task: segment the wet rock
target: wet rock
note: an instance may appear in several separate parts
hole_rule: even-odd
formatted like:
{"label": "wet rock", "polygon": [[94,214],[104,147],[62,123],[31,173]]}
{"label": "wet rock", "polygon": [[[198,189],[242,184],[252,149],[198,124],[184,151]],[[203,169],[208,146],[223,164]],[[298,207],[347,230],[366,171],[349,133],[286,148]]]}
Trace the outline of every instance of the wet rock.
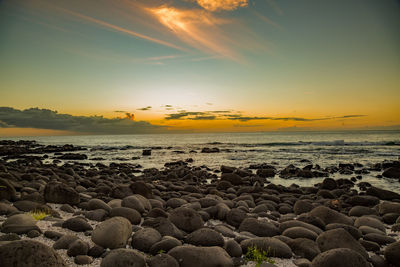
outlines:
{"label": "wet rock", "polygon": [[188,243],[197,246],[221,246],[221,248],[224,244],[224,240],[221,234],[209,228],[202,228],[193,232],[186,237],[186,243]]}
{"label": "wet rock", "polygon": [[65,154],[61,155],[63,156],[58,157],[58,159],[69,160],[84,160],[88,159],[87,155],[83,154],[71,153],[67,153]]}
{"label": "wet rock", "polygon": [[200,228],[204,225],[204,222],[202,218],[195,210],[188,208],[182,207],[178,207],[180,208],[175,209],[170,212],[169,217],[170,221],[176,225],[179,228],[187,232],[192,232]]}
{"label": "wet rock", "polygon": [[242,182],[242,177],[234,173],[223,173],[221,176],[221,181],[225,181],[229,182],[233,185],[240,185],[244,182]]}
{"label": "wet rock", "polygon": [[153,198],[152,190],[145,182],[141,181],[139,181],[132,183],[130,186],[130,188],[133,193],[133,194],[137,194],[141,195],[146,198]]}
{"label": "wet rock", "polygon": [[79,203],[80,201],[80,197],[78,192],[77,192],[72,188],[62,183],[55,182],[51,182],[46,185],[44,192],[44,197],[46,201],[46,202],[62,204],[66,204],[75,205]]}
{"label": "wet rock", "polygon": [[35,266],[52,267],[67,266],[64,261],[57,253],[55,250],[39,242],[31,240],[21,240],[19,241],[13,241],[7,244],[0,246],[0,266]]}
{"label": "wet rock", "polygon": [[16,191],[14,187],[8,180],[1,178],[0,179],[0,200],[4,199],[9,201],[17,199],[16,198]]}
{"label": "wet rock", "polygon": [[112,249],[124,247],[126,244],[132,233],[132,227],[130,222],[126,218],[120,217],[113,217],[99,224],[94,230],[91,237],[92,241],[96,244],[104,248],[108,248]]}
{"label": "wet rock", "polygon": [[216,153],[220,152],[220,149],[216,147],[211,148],[205,147],[203,149],[202,147],[201,153]]}
{"label": "wet rock", "polygon": [[372,186],[367,189],[366,194],[370,195],[375,196],[382,200],[387,200],[400,199],[400,194],[397,193],[389,190],[382,189],[375,187]]}
{"label": "wet rock", "polygon": [[385,169],[383,173],[382,174],[383,177],[392,178],[400,178],[400,168],[398,167],[390,167],[386,169]]}
{"label": "wet rock", "polygon": [[62,227],[65,228],[69,229],[76,232],[84,232],[89,230],[93,230],[93,229],[89,223],[84,219],[80,217],[74,217],[67,220],[62,223]]}
{"label": "wet rock", "polygon": [[145,228],[138,231],[132,236],[132,240],[131,244],[133,248],[137,249],[144,252],[149,252],[151,247],[156,243],[160,241],[161,239],[161,234],[156,230],[152,228]]}
{"label": "wet rock", "polygon": [[284,258],[291,258],[292,256],[292,251],[289,246],[280,240],[276,238],[266,237],[258,237],[256,238],[252,238],[244,240],[240,243],[241,246],[244,254],[246,253],[248,248],[254,246],[258,247],[257,248],[266,252],[270,255],[274,255],[275,257]]}
{"label": "wet rock", "polygon": [[351,249],[355,251],[367,259],[368,255],[364,247],[358,242],[344,229],[339,228],[337,229],[329,230],[319,235],[316,241],[318,246],[322,252],[332,249],[339,248],[346,248]]}
{"label": "wet rock", "polygon": [[145,149],[142,151],[142,155],[145,156],[150,156],[152,151],[150,150],[152,149]]}
{"label": "wet rock", "polygon": [[311,267],[355,267],[355,266],[360,267],[369,267],[369,265],[364,257],[358,253],[351,249],[345,248],[338,248],[336,249],[332,249],[324,252],[315,257],[311,263]]}
{"label": "wet rock", "polygon": [[40,230],[37,225],[36,227],[36,222],[33,218],[33,217],[27,214],[19,214],[11,216],[2,224],[1,228],[1,232],[8,233],[25,234],[32,230],[36,230],[40,232]]}
{"label": "wet rock", "polygon": [[141,253],[136,250],[130,249],[118,248],[120,249],[115,249],[110,252],[105,256],[100,265],[100,267],[124,267],[128,266],[141,267],[146,267],[146,262],[144,257]]}
{"label": "wet rock", "polygon": [[368,207],[377,205],[378,203],[379,205],[379,198],[375,197],[376,196],[362,195],[357,195],[355,196],[349,197],[346,201],[346,203],[348,203],[354,206],[358,205],[359,206],[364,206]]}
{"label": "wet rock", "polygon": [[321,189],[332,190],[337,188],[337,184],[335,180],[331,178],[325,178],[322,183],[321,185]]}
{"label": "wet rock", "polygon": [[223,248],[219,247],[206,247],[184,246],[180,246],[174,248],[167,253],[176,259],[180,267],[193,267],[214,266],[234,267],[232,260],[227,252]]}

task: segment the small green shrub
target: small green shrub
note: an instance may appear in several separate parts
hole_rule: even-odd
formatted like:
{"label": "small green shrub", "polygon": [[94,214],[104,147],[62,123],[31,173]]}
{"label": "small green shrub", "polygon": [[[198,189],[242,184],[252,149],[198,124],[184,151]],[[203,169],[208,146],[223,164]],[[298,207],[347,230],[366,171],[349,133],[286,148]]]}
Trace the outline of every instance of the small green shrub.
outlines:
{"label": "small green shrub", "polygon": [[42,220],[50,214],[47,214],[47,213],[43,211],[34,210],[30,212],[32,217],[37,221],[40,220]]}
{"label": "small green shrub", "polygon": [[247,260],[256,262],[256,267],[259,267],[263,262],[267,262],[273,264],[276,262],[268,257],[269,255],[270,249],[267,250],[269,251],[265,251],[261,249],[259,249],[255,246],[252,246],[247,249],[247,252],[245,256]]}
{"label": "small green shrub", "polygon": [[165,250],[161,249],[156,253],[158,254],[162,254],[166,252]]}

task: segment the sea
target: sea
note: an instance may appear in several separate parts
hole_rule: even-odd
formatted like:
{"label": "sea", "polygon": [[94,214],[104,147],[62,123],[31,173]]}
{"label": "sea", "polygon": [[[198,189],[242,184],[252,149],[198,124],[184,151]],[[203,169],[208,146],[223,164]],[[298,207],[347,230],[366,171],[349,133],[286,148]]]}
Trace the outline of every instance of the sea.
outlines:
{"label": "sea", "polygon": [[[83,151],[89,158],[82,162],[108,164],[112,162],[140,164],[144,168],[163,168],[165,163],[175,161],[193,159],[192,166],[206,166],[213,170],[217,170],[223,165],[246,168],[253,164],[265,163],[275,165],[279,171],[290,164],[300,167],[310,164],[319,164],[322,168],[336,166],[340,163],[361,163],[365,168],[384,161],[400,160],[400,131],[331,131],[329,132],[267,132],[245,133],[201,133],[167,134],[115,135],[50,136],[6,138],[13,140],[34,140],[43,145],[58,145],[69,144],[86,147],[88,151]],[[400,183],[398,179],[380,178],[376,177],[383,172],[372,172],[362,175],[361,181],[400,193]],[[323,178],[297,178],[283,179],[277,175],[273,178],[269,178],[270,182],[287,186],[294,184],[302,186],[311,186],[322,181]],[[220,149],[218,153],[200,153],[204,147]],[[355,174],[350,175],[334,174],[331,178],[350,178],[356,176]],[[151,156],[142,156],[142,150],[151,149]]]}

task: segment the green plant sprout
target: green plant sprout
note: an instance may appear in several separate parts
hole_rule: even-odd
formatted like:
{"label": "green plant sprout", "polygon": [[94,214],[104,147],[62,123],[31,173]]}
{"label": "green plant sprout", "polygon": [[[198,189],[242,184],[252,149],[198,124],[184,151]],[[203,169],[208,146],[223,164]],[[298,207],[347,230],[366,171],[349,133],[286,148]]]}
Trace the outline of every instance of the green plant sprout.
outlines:
{"label": "green plant sprout", "polygon": [[158,254],[162,254],[166,252],[165,250],[161,249],[156,253]]}
{"label": "green plant sprout", "polygon": [[261,249],[259,249],[255,246],[252,246],[247,249],[247,252],[245,256],[247,260],[256,262],[256,267],[259,267],[263,262],[267,262],[273,264],[276,262],[268,257],[270,253],[270,248],[268,248],[268,251],[265,251]]}
{"label": "green plant sprout", "polygon": [[30,212],[32,217],[37,221],[40,220],[42,220],[50,214],[47,214],[46,212],[38,210],[34,210]]}

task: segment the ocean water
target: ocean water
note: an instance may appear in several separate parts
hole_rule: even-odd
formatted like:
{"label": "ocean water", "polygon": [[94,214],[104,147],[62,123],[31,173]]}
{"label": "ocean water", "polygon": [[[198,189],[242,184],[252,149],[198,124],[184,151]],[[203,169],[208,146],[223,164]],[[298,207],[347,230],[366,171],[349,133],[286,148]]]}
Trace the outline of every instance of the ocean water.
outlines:
{"label": "ocean water", "polygon": [[[264,163],[275,164],[279,170],[290,164],[300,167],[310,164],[301,161],[308,160],[323,167],[336,166],[340,163],[360,163],[367,167],[385,160],[400,160],[400,131],[354,131],[336,132],[274,132],[252,133],[220,133],[133,135],[53,136],[13,138],[15,140],[36,140],[39,144],[50,145],[72,144],[87,147],[88,151],[82,152],[88,155],[89,159],[83,162],[101,162],[105,164],[112,162],[120,162],[137,163],[146,168],[162,168],[166,162],[181,160],[193,158],[192,166],[200,166],[205,165],[212,169],[218,169],[222,165],[241,167],[247,167],[251,164]],[[400,183],[397,179],[375,178],[380,172],[373,172],[363,175],[363,180],[377,186],[395,191],[400,193]],[[304,179],[295,178],[283,179],[277,176],[268,180],[274,183],[288,185],[295,183],[301,185],[312,185],[322,180],[322,178]],[[200,153],[203,147],[216,147],[220,149],[220,153]],[[152,156],[142,156],[142,149],[152,149]],[[345,175],[335,174],[332,178],[349,178],[356,175]],[[90,160],[94,158],[103,158],[100,160]]]}

